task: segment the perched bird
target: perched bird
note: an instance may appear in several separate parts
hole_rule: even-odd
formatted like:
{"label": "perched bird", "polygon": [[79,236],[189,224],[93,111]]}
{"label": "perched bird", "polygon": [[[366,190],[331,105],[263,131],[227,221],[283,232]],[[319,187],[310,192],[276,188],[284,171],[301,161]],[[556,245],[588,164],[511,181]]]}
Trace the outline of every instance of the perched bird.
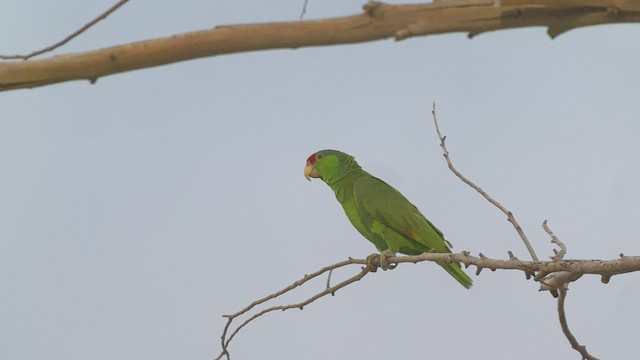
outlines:
{"label": "perched bird", "polygon": [[[449,243],[444,238],[442,233],[411,203],[399,192],[391,186],[363,170],[351,155],[335,150],[321,150],[308,157],[303,175],[308,179],[319,178],[331,187],[353,226],[366,238],[373,243],[381,253],[379,263],[384,270],[390,267],[386,257],[400,253],[411,255],[418,255],[425,252],[450,253]],[[472,280],[456,263],[435,261],[466,288],[472,287]]]}

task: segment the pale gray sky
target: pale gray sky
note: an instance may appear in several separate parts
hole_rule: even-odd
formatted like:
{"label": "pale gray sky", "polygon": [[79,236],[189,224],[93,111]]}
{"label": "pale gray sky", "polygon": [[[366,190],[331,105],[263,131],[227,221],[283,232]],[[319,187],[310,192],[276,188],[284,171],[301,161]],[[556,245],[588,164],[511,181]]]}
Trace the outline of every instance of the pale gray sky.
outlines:
{"label": "pale gray sky", "polygon": [[[552,255],[552,247],[540,224],[545,218],[568,247],[568,258],[616,258],[619,253],[640,254],[636,222],[640,215],[639,112],[640,54],[636,24],[578,29],[551,41],[542,28],[496,32],[469,40],[462,34],[321,48],[257,52],[203,59],[100,79],[95,85],[77,82],[0,94],[0,202],[0,356],[4,359],[210,359],[218,354],[224,314],[231,313],[321,267],[350,257],[364,257],[376,250],[351,227],[329,188],[320,181],[309,183],[301,176],[306,157],[317,149],[336,148],[354,155],[364,168],[398,188],[429,217],[458,249],[505,259],[508,249],[524,260],[528,253],[503,215],[450,173],[441,155],[429,112],[432,100],[437,102],[441,124],[457,167],[515,213],[541,257]],[[518,272],[482,272],[468,292],[434,264],[423,263],[376,274],[304,309],[268,314],[238,334],[231,348],[234,359],[458,359],[466,357],[500,359],[578,359],[559,328],[555,300]],[[303,1],[138,1],[132,2],[57,53],[80,51],[226,24],[295,20]],[[606,286],[596,277],[585,277],[571,287],[566,313],[575,336],[597,357],[632,360],[637,354],[639,274],[615,277]],[[5,0],[0,5],[0,53],[28,52],[59,40],[108,7],[112,2]],[[363,1],[309,1],[308,19],[356,13]],[[297,301],[323,289],[325,279],[306,285],[286,301]],[[355,274],[355,269],[334,274],[335,279]]]}

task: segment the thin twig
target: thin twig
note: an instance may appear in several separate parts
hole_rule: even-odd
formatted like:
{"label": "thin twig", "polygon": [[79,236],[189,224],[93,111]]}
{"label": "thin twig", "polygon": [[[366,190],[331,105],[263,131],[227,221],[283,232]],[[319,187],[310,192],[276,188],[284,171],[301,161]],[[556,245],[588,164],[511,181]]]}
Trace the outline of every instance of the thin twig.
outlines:
{"label": "thin twig", "polygon": [[560,241],[550,228],[547,223],[547,220],[544,220],[543,225],[542,225],[545,231],[551,238],[551,242],[557,245],[561,249],[559,250],[553,249],[554,253],[554,256],[550,257],[553,260],[562,260],[566,254],[566,245],[561,241]]}
{"label": "thin twig", "polygon": [[19,59],[28,60],[29,58],[49,52],[59,47],[64,45],[90,28],[100,21],[104,19],[119,8],[130,0],[121,0],[110,8],[105,11],[88,23],[63,39],[51,45],[39,50],[30,53],[25,55],[0,55],[0,59],[6,60],[13,59]]}
{"label": "thin twig", "polygon": [[565,299],[567,294],[567,289],[563,287],[559,289],[558,305],[557,306],[560,324],[563,332],[569,341],[572,347],[581,354],[583,360],[598,360],[597,358],[589,354],[586,349],[586,346],[580,345],[577,340],[571,332],[568,326],[564,308]]}
{"label": "thin twig", "polygon": [[302,10],[300,14],[300,20],[302,20],[306,12],[307,7],[308,3],[308,0],[305,0],[303,6]]}
{"label": "thin twig", "polygon": [[254,307],[258,305],[282,295],[285,293],[290,291],[312,279],[323,274],[323,273],[342,267],[349,265],[356,264],[367,264],[362,262],[357,259],[349,258],[350,259],[340,262],[324,267],[317,271],[310,274],[306,274],[303,278],[295,282],[279,291],[264,297],[251,303],[251,304],[239,311],[233,314],[229,315],[224,315],[224,317],[230,318],[234,318],[239,316],[245,313],[250,310]]}
{"label": "thin twig", "polygon": [[450,158],[449,152],[445,144],[446,136],[443,136],[440,131],[436,115],[435,101],[432,107],[432,114],[437,134],[440,140],[440,145],[449,168],[458,178],[478,192],[487,200],[503,212],[507,217],[508,221],[512,224],[523,241],[533,260],[535,261],[539,261],[537,256],[534,250],[521,227],[513,215],[512,212],[507,209],[477,185],[462,175],[454,166]]}

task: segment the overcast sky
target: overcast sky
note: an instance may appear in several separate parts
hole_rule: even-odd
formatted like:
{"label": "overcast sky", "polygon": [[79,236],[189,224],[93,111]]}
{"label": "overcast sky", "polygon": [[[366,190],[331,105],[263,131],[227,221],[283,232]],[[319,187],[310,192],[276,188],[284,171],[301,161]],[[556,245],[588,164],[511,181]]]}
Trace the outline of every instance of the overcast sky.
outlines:
{"label": "overcast sky", "polygon": [[[567,258],[616,258],[619,254],[640,255],[637,226],[640,209],[639,121],[640,47],[637,24],[583,28],[550,40],[543,28],[494,32],[471,40],[460,34],[342,46],[258,52],[202,59],[99,79],[98,83],[76,82],[0,94],[0,357],[4,359],[211,359],[218,354],[224,314],[231,313],[321,267],[351,257],[364,258],[376,249],[353,229],[328,186],[320,181],[307,182],[303,177],[304,160],[317,149],[334,148],[353,154],[365,169],[396,187],[444,232],[456,250],[506,259],[508,249],[524,260],[529,255],[505,216],[451,174],[442,157],[429,112],[433,100],[456,167],[514,212],[541,257],[548,258],[554,249],[540,225],[545,218],[568,247]],[[375,274],[303,309],[268,314],[243,330],[229,348],[235,359],[513,359],[580,359],[561,332],[554,299],[518,272],[484,271],[466,291],[435,264],[422,263]],[[137,1],[131,3],[56,53],[81,51],[227,24],[296,20],[303,1]],[[572,285],[567,301],[567,315],[574,334],[595,355],[608,360],[637,358],[639,273],[614,277],[607,286],[591,275]],[[58,41],[107,8],[112,2],[5,0],[0,3],[0,54],[25,53]],[[311,1],[306,12],[309,19],[358,13],[363,1]],[[325,287],[325,277],[298,290],[283,302],[298,302]],[[333,274],[336,281],[360,271],[355,267]]]}

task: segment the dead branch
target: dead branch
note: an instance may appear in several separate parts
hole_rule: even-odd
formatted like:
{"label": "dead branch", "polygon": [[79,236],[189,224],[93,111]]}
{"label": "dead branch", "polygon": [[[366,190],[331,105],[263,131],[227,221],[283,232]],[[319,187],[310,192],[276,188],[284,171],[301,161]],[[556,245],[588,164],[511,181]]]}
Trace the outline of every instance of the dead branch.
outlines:
{"label": "dead branch", "polygon": [[[389,263],[415,263],[423,261],[436,261],[436,260],[462,263],[467,267],[473,265],[479,270],[487,268],[493,271],[497,269],[508,270],[517,270],[529,273],[544,271],[548,273],[561,272],[569,272],[581,274],[601,275],[603,278],[631,272],[640,271],[640,256],[627,256],[621,255],[620,258],[608,260],[598,260],[571,259],[556,261],[524,261],[514,258],[507,260],[495,259],[489,258],[480,253],[478,257],[473,256],[466,252],[458,253],[425,253],[413,256],[408,256],[388,257]],[[366,262],[358,259],[353,259],[354,263],[366,265]]]}
{"label": "dead branch", "polygon": [[247,312],[256,306],[282,295],[325,273],[341,267],[353,264],[359,264],[356,259],[348,258],[350,259],[340,262],[324,267],[317,271],[310,274],[306,274],[302,279],[295,281],[295,282],[279,291],[260,299],[253,302],[246,307],[239,311],[233,314],[223,316],[229,318],[234,318],[239,316]]}
{"label": "dead branch", "polygon": [[513,213],[504,207],[504,206],[494,199],[480,187],[465,177],[456,169],[451,160],[450,155],[445,143],[446,137],[442,135],[439,126],[436,115],[435,101],[432,106],[432,115],[434,122],[437,135],[440,141],[440,145],[442,149],[444,157],[447,163],[448,167],[459,179],[482,195],[485,199],[495,206],[507,216],[507,220],[513,225],[516,231],[524,243],[533,260],[538,261],[539,260],[526,235],[513,215]]}
{"label": "dead branch", "polygon": [[577,350],[581,355],[583,360],[598,360],[597,358],[589,354],[586,349],[586,346],[580,345],[575,337],[571,332],[568,326],[565,314],[564,305],[567,292],[567,288],[560,288],[559,291],[559,296],[557,306],[559,317],[560,324],[563,332],[569,341],[573,349]]}
{"label": "dead branch", "polygon": [[[332,287],[329,286],[330,277],[333,270],[347,265],[360,264],[360,260],[349,258],[348,260],[327,266],[311,274],[305,276],[301,279],[286,287],[281,290],[266,296],[252,303],[243,309],[231,315],[224,315],[227,319],[221,338],[221,343],[222,351],[215,360],[218,360],[225,356],[229,357],[228,347],[231,341],[240,330],[251,322],[267,313],[278,310],[282,311],[297,308],[301,310],[307,305],[329,294],[333,295],[340,289],[350,284],[358,281],[373,271],[367,266],[363,267],[361,272],[347,279]],[[327,281],[327,286],[324,291],[320,292],[301,302],[293,304],[273,306],[265,309],[254,314],[242,323],[227,337],[230,326],[234,319],[246,313],[256,306],[278,297],[300,286],[306,282],[326,272],[329,272],[329,277]],[[367,265],[366,260],[362,260]]]}
{"label": "dead branch", "polygon": [[[228,353],[229,344],[242,328],[263,315],[277,310],[302,309],[306,306],[327,295],[332,294],[344,287],[360,280],[373,271],[366,266],[370,265],[367,259],[348,258],[350,259],[327,266],[313,273],[306,275],[301,279],[282,289],[253,302],[248,306],[233,314],[224,316],[227,320],[221,338],[222,351],[216,359],[220,359]],[[523,261],[511,256],[509,260],[493,259],[480,254],[478,257],[470,255],[467,251],[458,253],[425,253],[414,256],[396,256],[387,258],[390,264],[413,263],[428,261],[445,261],[462,263],[466,267],[473,266],[477,268],[476,275],[486,268],[494,271],[498,269],[523,271],[526,275],[541,271],[549,273],[564,272],[575,274],[590,274],[610,277],[614,275],[637,271],[640,271],[640,256],[622,256],[618,259],[606,260],[563,260],[541,261]],[[349,265],[363,265],[360,272],[332,287],[328,287],[303,301],[291,304],[271,306],[252,315],[228,335],[233,321],[239,317],[246,314],[256,306],[277,298],[282,295],[323,274]]]}
{"label": "dead branch", "polygon": [[4,60],[17,59],[27,60],[31,58],[54,50],[59,47],[64,45],[90,28],[108,16],[130,0],[122,0],[117,3],[86,24],[82,27],[74,32],[63,39],[51,45],[39,50],[37,50],[25,55],[0,55],[0,59]]}
{"label": "dead branch", "polygon": [[88,80],[92,82],[104,76],[209,56],[272,49],[294,49],[303,47],[358,43],[393,38],[401,40],[411,37],[456,32],[466,32],[471,37],[488,31],[535,26],[544,26],[552,38],[572,29],[591,25],[636,22],[640,22],[640,3],[635,1],[601,0],[448,0],[424,4],[392,5],[371,1],[364,6],[364,12],[357,15],[320,20],[226,26],[151,40],[127,44],[85,52],[20,62],[0,63],[0,91],[41,86],[75,80]]}

